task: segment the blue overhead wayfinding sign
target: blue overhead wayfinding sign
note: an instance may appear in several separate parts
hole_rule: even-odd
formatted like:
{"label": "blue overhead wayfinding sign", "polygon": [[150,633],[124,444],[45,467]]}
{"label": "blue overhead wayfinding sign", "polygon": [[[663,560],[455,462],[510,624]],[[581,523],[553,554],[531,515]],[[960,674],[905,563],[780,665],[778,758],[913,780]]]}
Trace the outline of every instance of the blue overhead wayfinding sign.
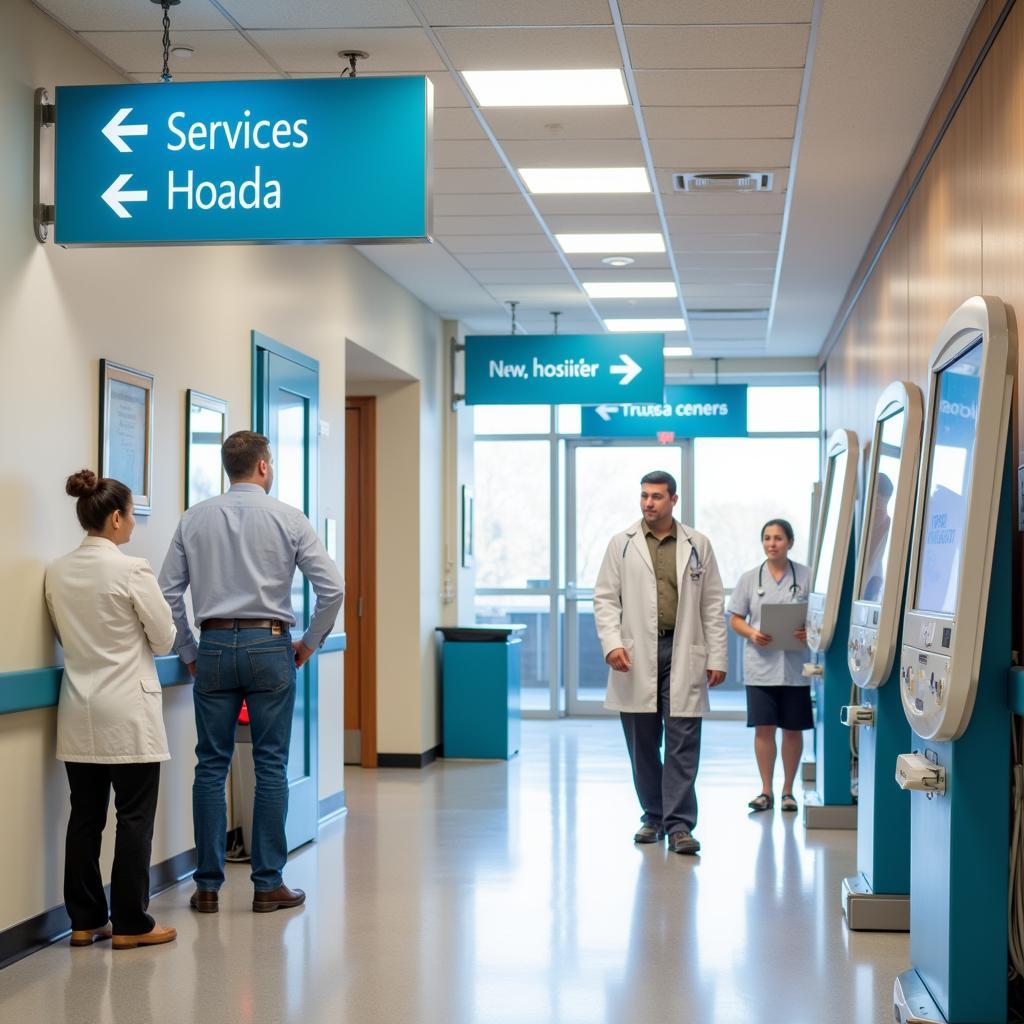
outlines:
{"label": "blue overhead wayfinding sign", "polygon": [[664,385],[664,336],[660,334],[636,334],[489,336],[468,336],[465,340],[465,399],[467,404],[582,404],[622,401],[660,401]]}
{"label": "blue overhead wayfinding sign", "polygon": [[675,437],[726,437],[747,436],[747,385],[682,385],[665,387],[663,401],[646,404],[605,403],[582,409],[581,434],[587,437],[654,437],[669,434]]}
{"label": "blue overhead wayfinding sign", "polygon": [[218,242],[396,242],[429,240],[431,225],[430,171],[432,88],[428,78],[418,77],[214,82],[140,85],[60,87],[56,88],[55,241],[64,246],[178,244]]}

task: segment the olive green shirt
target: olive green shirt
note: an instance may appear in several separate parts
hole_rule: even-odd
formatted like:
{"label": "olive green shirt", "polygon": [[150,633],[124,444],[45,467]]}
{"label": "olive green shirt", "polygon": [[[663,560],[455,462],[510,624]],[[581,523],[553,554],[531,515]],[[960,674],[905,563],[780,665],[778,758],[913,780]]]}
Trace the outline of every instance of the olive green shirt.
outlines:
{"label": "olive green shirt", "polygon": [[673,521],[670,534],[659,540],[645,522],[643,529],[648,546],[656,577],[658,618],[658,631],[675,629],[678,600],[678,588],[676,564],[677,560],[677,524]]}

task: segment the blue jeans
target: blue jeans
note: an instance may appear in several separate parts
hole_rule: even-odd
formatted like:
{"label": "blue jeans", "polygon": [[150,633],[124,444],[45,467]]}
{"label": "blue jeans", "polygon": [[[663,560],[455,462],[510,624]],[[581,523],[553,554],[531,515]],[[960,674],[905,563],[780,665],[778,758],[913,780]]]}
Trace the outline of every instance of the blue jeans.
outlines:
{"label": "blue jeans", "polygon": [[213,629],[202,632],[194,690],[194,701],[197,731],[197,762],[193,791],[193,809],[197,859],[196,882],[198,889],[217,891],[224,882],[226,823],[225,781],[233,753],[237,720],[244,699],[247,704],[250,720],[256,781],[251,846],[251,876],[255,891],[271,891],[282,884],[282,870],[287,857],[285,826],[288,802],[287,768],[296,690],[296,668],[289,633],[275,636],[267,629]]}

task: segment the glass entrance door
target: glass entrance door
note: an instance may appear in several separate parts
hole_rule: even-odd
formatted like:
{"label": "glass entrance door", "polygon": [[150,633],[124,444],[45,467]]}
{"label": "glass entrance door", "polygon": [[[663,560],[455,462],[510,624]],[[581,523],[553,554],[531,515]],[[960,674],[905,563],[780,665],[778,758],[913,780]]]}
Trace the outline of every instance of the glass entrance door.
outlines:
{"label": "glass entrance door", "polygon": [[[295,507],[314,519],[318,516],[317,473],[318,402],[319,382],[317,362],[257,334],[254,339],[254,428],[269,438],[274,464],[273,497]],[[317,739],[317,658],[313,656],[297,674],[297,688],[287,772],[289,791],[286,830],[289,851],[315,838],[318,830]],[[300,639],[312,614],[311,588],[297,569],[292,584],[292,608],[296,621],[292,639]]]}
{"label": "glass entrance door", "polygon": [[569,714],[609,714],[603,707],[608,668],[602,656],[593,620],[593,590],[600,565],[611,537],[640,519],[640,480],[644,474],[659,469],[672,473],[680,486],[680,500],[675,517],[691,523],[690,488],[691,443],[687,441],[666,445],[653,445],[619,442],[574,440],[568,443],[566,576],[565,599],[565,654],[566,709]]}

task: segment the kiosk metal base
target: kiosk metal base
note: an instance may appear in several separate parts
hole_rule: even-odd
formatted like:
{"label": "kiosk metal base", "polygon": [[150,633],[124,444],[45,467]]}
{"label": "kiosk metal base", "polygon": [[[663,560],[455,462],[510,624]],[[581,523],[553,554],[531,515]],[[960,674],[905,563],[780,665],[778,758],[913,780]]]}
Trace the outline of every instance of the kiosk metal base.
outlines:
{"label": "kiosk metal base", "polygon": [[841,901],[849,930],[908,932],[910,928],[910,897],[906,894],[884,894],[874,893],[862,874],[843,879],[841,890]]}
{"label": "kiosk metal base", "polygon": [[806,793],[803,812],[803,820],[806,828],[817,829],[855,830],[857,826],[857,804],[835,804],[827,805],[822,803],[818,793]]}
{"label": "kiosk metal base", "polygon": [[894,1006],[893,1011],[896,1024],[945,1024],[946,1019],[932,998],[916,970],[909,970],[899,975],[894,984],[893,998]]}

